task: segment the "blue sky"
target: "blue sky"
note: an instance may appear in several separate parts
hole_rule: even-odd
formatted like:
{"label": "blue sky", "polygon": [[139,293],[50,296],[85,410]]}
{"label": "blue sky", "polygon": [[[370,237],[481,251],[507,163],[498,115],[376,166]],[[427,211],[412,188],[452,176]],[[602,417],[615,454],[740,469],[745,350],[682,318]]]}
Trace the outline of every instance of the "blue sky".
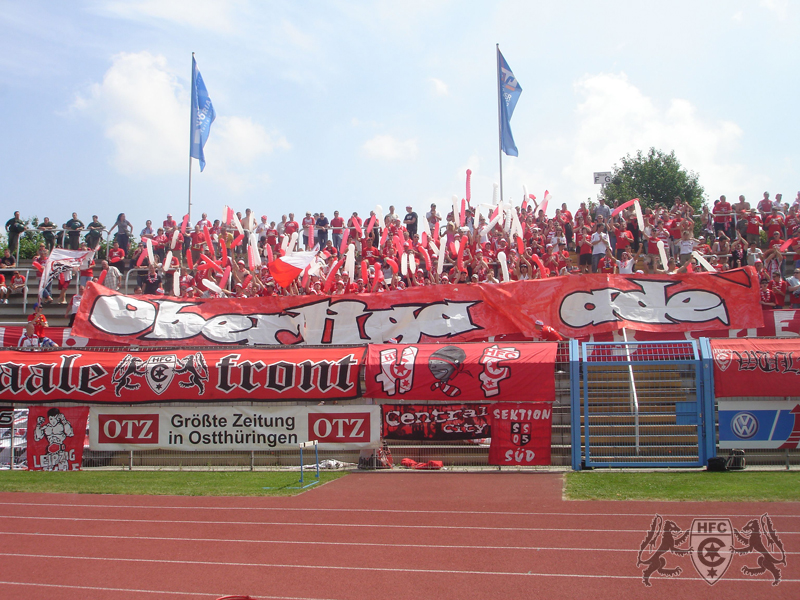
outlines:
{"label": "blue sky", "polygon": [[505,199],[520,203],[523,184],[541,199],[545,189],[572,208],[597,193],[591,172],[609,170],[623,155],[652,147],[674,151],[685,167],[698,173],[709,197],[744,195],[756,201],[765,189],[793,200],[799,188],[800,157],[798,4],[780,0],[705,2],[412,2],[261,2],[209,0],[104,0],[69,2],[0,0],[0,101],[3,137],[0,146],[0,176],[7,219],[14,209],[63,223],[74,209],[86,222],[94,212],[108,225],[123,211],[139,231],[147,217],[159,223],[169,211],[178,218],[186,212],[188,191],[189,83],[193,51],[218,115],[205,148],[206,170],[193,166],[193,218],[203,212],[219,219],[224,203],[276,219],[291,209],[366,214],[377,204],[426,210],[431,202],[448,205],[453,194],[463,197],[466,168],[473,170],[473,198],[488,203],[498,171],[495,43],[499,44],[523,91],[511,123],[520,157],[503,157]]}

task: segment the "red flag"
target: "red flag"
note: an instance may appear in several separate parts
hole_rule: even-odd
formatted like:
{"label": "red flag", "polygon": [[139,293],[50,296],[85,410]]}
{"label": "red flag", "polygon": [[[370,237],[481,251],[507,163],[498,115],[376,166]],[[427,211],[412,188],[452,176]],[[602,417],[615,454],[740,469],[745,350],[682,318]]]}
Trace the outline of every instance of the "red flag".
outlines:
{"label": "red flag", "polygon": [[308,252],[296,252],[290,255],[280,257],[269,264],[269,271],[276,283],[286,289],[303,271],[307,267],[312,263],[316,255],[314,251]]}

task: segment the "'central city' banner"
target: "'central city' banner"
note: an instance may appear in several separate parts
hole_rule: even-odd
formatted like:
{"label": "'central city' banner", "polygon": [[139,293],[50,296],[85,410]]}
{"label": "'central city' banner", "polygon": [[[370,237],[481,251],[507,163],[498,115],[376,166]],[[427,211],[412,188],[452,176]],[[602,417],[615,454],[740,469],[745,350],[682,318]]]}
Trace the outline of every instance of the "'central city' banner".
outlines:
{"label": "'central city' banner", "polygon": [[555,397],[555,364],[557,342],[504,342],[493,344],[485,343],[451,344],[423,344],[411,345],[401,344],[371,345],[367,348],[366,397],[419,400],[448,400],[454,397],[464,401],[507,400],[527,399],[532,392],[545,401],[553,401]]}
{"label": "'central city' banner", "polygon": [[478,439],[491,437],[490,404],[423,404],[385,404],[381,406],[383,417],[383,439],[429,441],[445,441]]}
{"label": "'central city' banner", "polygon": [[392,292],[329,297],[305,296],[232,299],[185,299],[160,296],[126,296],[92,283],[88,286],[75,321],[72,333],[86,338],[137,345],[177,344],[274,345],[280,344],[337,345],[376,343],[465,342],[514,333],[536,338],[535,321],[541,320],[569,338],[628,328],[642,331],[669,332],[756,328],[763,326],[757,275],[752,267],[719,273],[639,276],[601,275],[568,276],[498,284],[433,285]]}

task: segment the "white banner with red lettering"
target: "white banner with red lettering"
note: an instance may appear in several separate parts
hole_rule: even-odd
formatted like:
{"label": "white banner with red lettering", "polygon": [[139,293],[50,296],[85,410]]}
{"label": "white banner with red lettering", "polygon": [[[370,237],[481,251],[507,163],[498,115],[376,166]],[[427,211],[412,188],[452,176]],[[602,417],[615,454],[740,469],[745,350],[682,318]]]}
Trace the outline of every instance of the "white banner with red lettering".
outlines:
{"label": "white banner with red lettering", "polygon": [[92,450],[149,450],[210,451],[262,451],[296,449],[300,443],[317,440],[324,449],[359,449],[380,447],[381,411],[378,405],[352,405],[344,406],[211,406],[148,408],[138,407],[90,407],[90,446]]}
{"label": "white banner with red lettering", "polygon": [[93,284],[89,285],[74,324],[73,333],[87,338],[132,344],[290,344],[335,345],[398,342],[407,343],[478,340],[508,334],[536,337],[535,321],[542,320],[565,336],[578,337],[625,328],[656,332],[679,332],[731,328],[747,329],[764,326],[756,271],[749,267],[721,273],[641,276],[583,275],[499,284],[435,285],[377,294],[354,294],[330,297],[302,296],[232,299],[188,299],[123,295]]}

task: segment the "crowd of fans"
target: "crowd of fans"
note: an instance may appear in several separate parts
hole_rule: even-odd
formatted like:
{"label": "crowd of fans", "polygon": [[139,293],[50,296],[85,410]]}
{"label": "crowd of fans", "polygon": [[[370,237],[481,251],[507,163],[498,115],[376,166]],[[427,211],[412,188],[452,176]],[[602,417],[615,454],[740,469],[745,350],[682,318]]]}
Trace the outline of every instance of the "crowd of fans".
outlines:
{"label": "crowd of fans", "polygon": [[[187,297],[242,297],[284,295],[335,295],[405,289],[420,286],[485,283],[596,273],[665,273],[717,271],[749,265],[755,267],[762,282],[762,305],[800,307],[800,259],[792,277],[783,279],[786,256],[800,256],[800,191],[791,207],[778,193],[773,201],[767,192],[754,208],[741,196],[733,205],[723,196],[698,214],[677,196],[672,205],[645,209],[640,220],[633,206],[616,211],[602,200],[590,211],[583,202],[573,216],[565,203],[549,218],[532,197],[515,209],[507,205],[485,207],[479,214],[469,205],[440,212],[434,204],[422,215],[409,206],[399,215],[391,205],[385,216],[372,212],[363,218],[354,212],[345,219],[337,210],[330,219],[323,213],[306,212],[299,222],[291,212],[276,222],[247,210],[244,214],[228,211],[226,219],[210,221],[205,213],[196,223],[179,222],[168,213],[159,227],[148,220],[135,243],[133,225],[121,213],[108,231],[114,234],[100,264],[102,285],[119,290],[127,270],[136,270],[136,293],[176,295]],[[37,228],[44,238],[33,264],[40,272],[55,245],[73,249],[99,249],[105,228],[95,215],[87,226],[75,214],[59,229],[46,216]],[[277,284],[269,265],[282,256],[311,251],[316,253],[310,265],[288,285]],[[18,213],[6,223],[9,245],[2,266],[11,270],[11,282],[0,281],[0,302],[6,300],[11,287],[21,283],[12,258],[19,236],[27,230]],[[56,284],[59,295],[55,301],[49,288],[41,301],[67,304],[67,290],[74,275],[80,278],[80,289],[96,276],[91,267],[76,273],[63,273]]]}

